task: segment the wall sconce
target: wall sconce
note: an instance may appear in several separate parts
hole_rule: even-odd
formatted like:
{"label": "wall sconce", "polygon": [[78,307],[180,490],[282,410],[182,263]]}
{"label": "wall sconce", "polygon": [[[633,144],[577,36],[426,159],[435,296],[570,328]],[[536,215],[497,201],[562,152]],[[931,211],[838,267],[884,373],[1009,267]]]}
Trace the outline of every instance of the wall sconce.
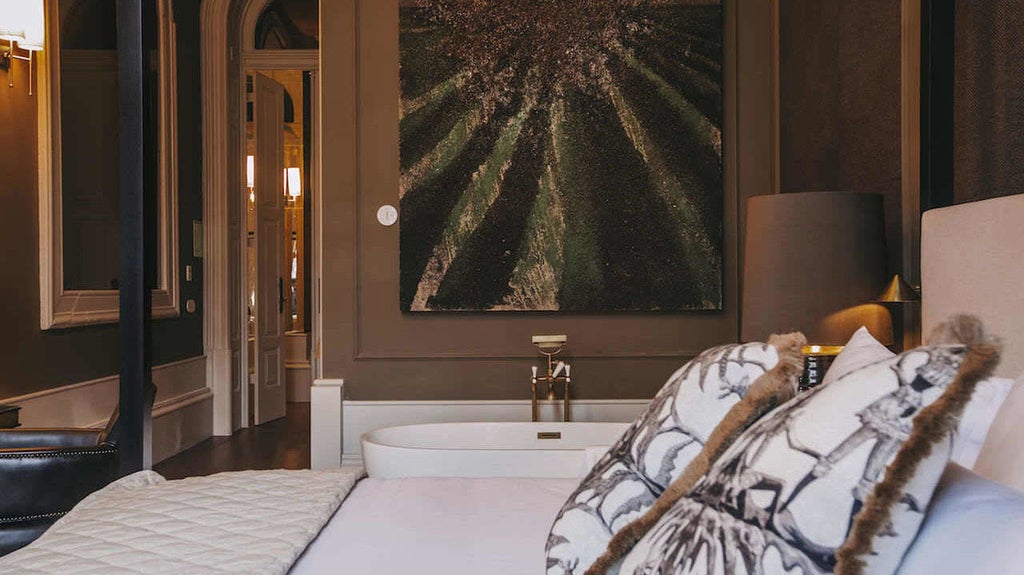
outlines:
{"label": "wall sconce", "polygon": [[[28,62],[29,96],[33,95],[32,86],[32,67],[34,52],[43,50],[45,37],[44,0],[0,0],[0,40],[9,41],[9,48],[0,53],[0,69],[7,71],[9,75],[9,87],[14,88],[14,78],[10,68],[12,60],[22,60]],[[16,48],[29,52],[29,56],[23,56],[16,53]]]}

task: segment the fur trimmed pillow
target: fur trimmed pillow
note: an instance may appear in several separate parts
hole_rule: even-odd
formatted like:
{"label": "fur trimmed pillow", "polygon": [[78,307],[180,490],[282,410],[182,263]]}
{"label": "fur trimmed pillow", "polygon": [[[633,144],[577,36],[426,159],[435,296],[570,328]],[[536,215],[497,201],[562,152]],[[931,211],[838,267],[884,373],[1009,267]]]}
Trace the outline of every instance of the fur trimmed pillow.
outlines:
{"label": "fur trimmed pillow", "polygon": [[937,328],[930,345],[860,369],[796,397],[750,427],[726,451],[690,493],[678,501],[608,573],[678,575],[827,574],[894,573],[915,536],[933,492],[949,458],[952,429],[978,382],[991,372],[998,360],[998,346],[985,338],[979,321],[959,316]]}
{"label": "fur trimmed pillow", "polygon": [[[772,337],[768,344],[760,343],[726,345],[706,351],[673,374],[645,411],[595,465],[560,511],[551,529],[546,546],[548,575],[582,575],[605,550],[614,534],[646,512],[662,494],[704,450],[712,433],[730,410],[753,389],[763,405],[774,407],[794,396],[801,362],[800,349],[806,341],[800,333]],[[737,433],[711,438],[719,454]],[[702,469],[694,480],[702,475],[711,462],[701,457]]]}

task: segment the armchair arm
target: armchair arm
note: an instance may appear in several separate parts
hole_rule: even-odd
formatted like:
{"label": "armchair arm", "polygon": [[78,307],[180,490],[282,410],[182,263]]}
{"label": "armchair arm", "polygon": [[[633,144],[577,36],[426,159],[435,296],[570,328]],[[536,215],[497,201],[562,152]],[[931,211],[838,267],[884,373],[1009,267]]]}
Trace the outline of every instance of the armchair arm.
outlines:
{"label": "armchair arm", "polygon": [[0,450],[32,448],[36,449],[51,448],[67,448],[94,447],[100,444],[103,437],[104,429],[30,428],[18,428],[0,431]]}
{"label": "armchair arm", "polygon": [[119,464],[117,446],[102,444],[98,446],[63,449],[17,449],[0,451],[0,527],[16,522],[45,517],[55,519],[68,511],[82,499],[91,493],[105,486],[117,477]]}

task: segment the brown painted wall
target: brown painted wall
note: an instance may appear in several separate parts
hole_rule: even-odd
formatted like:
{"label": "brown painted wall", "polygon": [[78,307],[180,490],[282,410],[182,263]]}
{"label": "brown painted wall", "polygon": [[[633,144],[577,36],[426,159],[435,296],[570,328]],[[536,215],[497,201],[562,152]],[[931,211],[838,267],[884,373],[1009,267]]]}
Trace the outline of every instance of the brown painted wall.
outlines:
{"label": "brown painted wall", "polygon": [[799,192],[833,190],[883,193],[884,197],[889,268],[894,273],[901,268],[901,234],[900,61],[900,3],[892,0],[782,0],[780,18],[780,192]]}
{"label": "brown painted wall", "polygon": [[726,2],[725,173],[726,201],[725,310],[717,313],[585,314],[501,313],[479,314],[403,314],[399,312],[398,279],[398,228],[377,225],[374,214],[381,204],[398,205],[398,0],[353,0],[322,2],[323,158],[323,352],[325,378],[344,378],[349,399],[492,399],[529,397],[529,366],[537,362],[530,334],[565,333],[570,337],[566,355],[572,360],[576,396],[591,398],[651,397],[672,371],[705,347],[738,340],[738,251],[739,207],[745,197],[770,192],[772,146],[770,1]]}
{"label": "brown painted wall", "polygon": [[[4,265],[0,271],[0,297],[3,328],[0,332],[0,365],[4,366],[0,381],[0,399],[16,396],[115,374],[118,370],[118,338],[116,325],[42,331],[39,326],[38,195],[36,160],[36,97],[29,97],[24,82],[25,67],[23,62],[15,62],[13,71],[19,75],[15,89],[0,88],[0,139],[5,142],[0,157],[0,258]],[[201,305],[202,259],[192,259],[191,221],[201,218],[201,179],[199,175],[199,121],[198,90],[198,0],[179,1],[178,11],[187,17],[179,23],[179,91],[185,96],[179,106],[180,148],[179,198],[181,302],[193,297]],[[203,354],[202,318],[200,310],[194,314],[183,313],[181,318],[154,322],[152,356],[156,365]],[[194,266],[194,282],[184,284],[184,267],[187,263]],[[6,74],[0,73],[6,85]]]}
{"label": "brown painted wall", "polygon": [[954,199],[957,203],[1007,195],[1024,193],[1024,63],[1024,0],[958,0],[956,6],[954,117]]}

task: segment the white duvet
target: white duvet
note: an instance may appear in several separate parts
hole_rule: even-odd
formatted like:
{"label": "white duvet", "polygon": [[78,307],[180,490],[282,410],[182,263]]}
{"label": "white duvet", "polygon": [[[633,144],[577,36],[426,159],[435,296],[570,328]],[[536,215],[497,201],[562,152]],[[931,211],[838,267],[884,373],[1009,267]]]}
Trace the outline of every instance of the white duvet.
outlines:
{"label": "white duvet", "polygon": [[[224,574],[359,575],[531,575],[544,572],[544,542],[555,514],[576,485],[574,479],[452,478],[366,479],[345,495],[362,471],[310,472],[281,471],[235,473],[166,482],[154,474],[134,475],[86,499],[35,543],[0,560],[0,574],[129,574],[220,575]],[[926,518],[897,575],[1000,575],[1024,572],[1024,493],[1000,486],[958,466],[949,465]]]}
{"label": "white duvet", "polygon": [[362,468],[322,472],[302,471],[248,471],[169,481],[150,471],[130,475],[87,497],[33,544],[0,559],[1,575],[163,575],[279,575],[285,573],[334,513],[354,484],[363,476]]}

